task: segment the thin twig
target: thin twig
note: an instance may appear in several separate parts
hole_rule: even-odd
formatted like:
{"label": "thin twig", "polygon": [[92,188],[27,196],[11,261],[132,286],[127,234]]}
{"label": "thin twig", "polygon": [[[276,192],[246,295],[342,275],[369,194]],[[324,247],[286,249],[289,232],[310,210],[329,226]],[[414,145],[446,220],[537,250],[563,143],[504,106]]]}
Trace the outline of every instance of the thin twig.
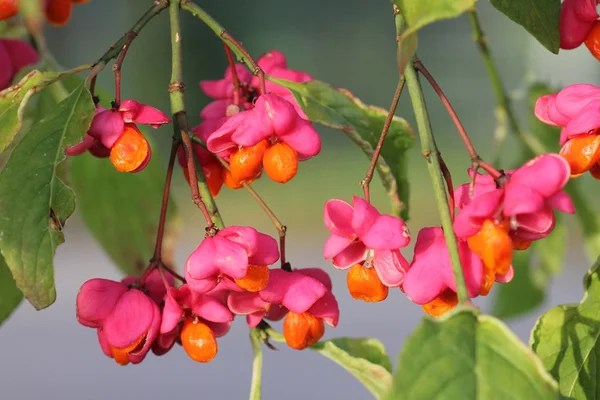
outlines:
{"label": "thin twig", "polygon": [[[287,227],[281,223],[281,222],[267,204],[248,182],[243,182],[242,185],[250,194],[263,210],[272,222],[278,232],[279,237],[280,257],[281,268],[285,270],[291,271],[291,265],[286,260],[285,242],[287,231]],[[230,170],[230,166],[223,158],[216,156],[220,163],[228,170]],[[199,138],[195,141],[204,145],[204,143]]]}
{"label": "thin twig", "polygon": [[231,50],[227,44],[223,43],[224,47],[227,57],[229,65],[231,69],[233,88],[233,104],[239,107],[241,103],[240,88],[240,82],[239,77],[237,73],[236,66]]}
{"label": "thin twig", "polygon": [[469,153],[472,165],[476,170],[480,167],[484,169],[487,173],[495,179],[498,179],[504,175],[499,171],[483,161],[475,149],[470,138],[450,102],[438,84],[430,73],[419,59],[415,59],[414,64],[415,68],[426,78],[444,105],[458,130],[461,137]]}
{"label": "thin twig", "polygon": [[160,261],[162,256],[162,246],[165,229],[168,206],[171,184],[175,161],[180,143],[174,136],[171,148],[163,192],[162,202],[157,231],[157,235],[156,240],[153,257],[153,261]]}
{"label": "thin twig", "polygon": [[[174,133],[181,139],[185,152],[192,200],[198,207],[201,211],[207,223],[206,233],[210,236],[215,235],[217,231],[216,225],[222,225],[222,221],[215,205],[214,208],[215,212],[210,213],[199,191],[198,182],[203,185],[203,194],[208,198],[211,205],[214,205],[214,201],[211,195],[201,169],[199,171],[196,169],[195,154],[190,137],[190,130],[185,109],[184,98],[184,90],[181,28],[180,23],[180,5],[176,2],[171,2],[169,9],[171,32],[172,60],[172,67],[171,82],[169,86],[171,109],[173,116]],[[201,173],[203,179],[197,179]]]}
{"label": "thin twig", "polygon": [[369,168],[364,179],[360,183],[361,186],[364,192],[364,199],[370,204],[370,184],[373,178],[375,169],[386,137],[394,117],[399,100],[406,82],[404,75],[402,75],[399,80],[392,102],[377,145],[373,154]]}
{"label": "thin twig", "polygon": [[451,174],[441,154],[438,150],[438,155],[440,163],[441,170],[448,189],[448,204],[450,212],[451,218],[454,221],[455,207],[455,202],[453,184]]}
{"label": "thin twig", "polygon": [[125,43],[120,53],[116,63],[113,65],[113,69],[115,76],[115,103],[113,104],[113,108],[118,108],[121,102],[121,71],[123,63],[130,46],[133,41],[138,35],[136,31],[130,30],[127,34],[127,38]]}

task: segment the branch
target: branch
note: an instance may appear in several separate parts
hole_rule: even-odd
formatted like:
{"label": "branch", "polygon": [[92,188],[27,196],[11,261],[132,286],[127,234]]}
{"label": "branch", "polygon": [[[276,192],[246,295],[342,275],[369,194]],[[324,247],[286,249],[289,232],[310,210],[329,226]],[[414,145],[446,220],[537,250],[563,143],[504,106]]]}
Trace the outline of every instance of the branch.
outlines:
{"label": "branch", "polygon": [[[190,180],[190,187],[193,201],[202,212],[206,220],[207,226],[207,235],[214,235],[216,232],[215,225],[222,227],[223,223],[217,209],[205,179],[201,168],[196,169],[195,154],[189,134],[190,130],[185,109],[184,98],[184,87],[182,63],[181,32],[179,10],[179,4],[173,0],[170,6],[171,46],[172,44],[172,67],[171,82],[169,86],[171,109],[173,116],[174,132],[180,139],[183,145],[185,152]],[[214,210],[211,214],[203,200],[203,195],[209,202]],[[200,193],[199,186],[202,186],[202,196]],[[198,185],[191,183],[198,182]],[[200,180],[198,176],[202,177]]]}
{"label": "branch", "polygon": [[482,160],[475,149],[470,139],[470,138],[450,102],[442,90],[433,77],[419,59],[415,59],[414,66],[428,81],[444,105],[458,130],[461,137],[469,153],[472,165],[475,169],[477,173],[478,166],[482,168],[491,176],[495,179],[500,178],[503,174],[499,171]]}
{"label": "branch", "polygon": [[254,358],[252,365],[252,372],[251,385],[249,399],[252,400],[261,400],[261,388],[262,366],[262,362],[263,358],[261,346],[261,337],[262,333],[260,329],[256,328],[250,329],[250,339],[253,351]]}
{"label": "branch", "polygon": [[363,188],[365,200],[370,204],[370,183],[372,180],[377,163],[386,137],[392,122],[398,103],[406,82],[404,75],[401,75],[392,102],[377,145],[373,154],[369,168],[364,179],[360,183],[361,187]]}
{"label": "branch", "polygon": [[167,169],[160,214],[154,251],[152,261],[161,261],[162,253],[162,244],[165,230],[166,216],[167,212],[172,178],[175,161],[180,143],[177,137],[174,135]]}

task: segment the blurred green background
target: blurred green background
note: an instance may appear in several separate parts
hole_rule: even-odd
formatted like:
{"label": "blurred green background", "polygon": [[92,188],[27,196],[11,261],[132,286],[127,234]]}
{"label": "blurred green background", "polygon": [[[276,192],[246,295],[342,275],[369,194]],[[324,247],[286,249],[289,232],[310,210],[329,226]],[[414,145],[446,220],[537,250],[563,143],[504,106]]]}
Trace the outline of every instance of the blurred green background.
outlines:
{"label": "blurred green background", "polygon": [[[90,399],[163,398],[167,396],[197,396],[201,398],[246,399],[251,369],[251,353],[244,321],[237,321],[229,334],[221,340],[219,356],[208,365],[195,364],[178,348],[162,357],[149,356],[141,365],[122,368],[102,354],[93,331],[77,325],[74,313],[75,296],[81,283],[93,277],[119,278],[120,274],[74,215],[66,225],[66,243],[58,249],[56,263],[58,302],[44,312],[35,312],[29,304],[23,304],[1,330],[0,385],[7,399],[32,399],[41,397]],[[273,48],[285,52],[289,67],[306,71],[318,79],[349,90],[366,103],[388,108],[397,80],[395,32],[391,7],[387,0],[308,1],[244,0],[223,1],[209,0],[199,3],[256,56]],[[322,257],[322,246],[328,235],[322,223],[322,207],[327,198],[349,199],[362,193],[359,184],[368,166],[368,158],[340,132],[319,128],[323,142],[322,155],[301,164],[299,175],[283,186],[262,178],[254,186],[289,229],[289,259],[295,267],[316,266],[329,270],[334,280],[334,291],[340,302],[341,320],[338,329],[327,329],[326,336],[373,336],[383,341],[394,362],[403,342],[424,315],[397,290],[382,304],[365,304],[351,300],[345,287],[345,274],[332,268]],[[491,160],[495,127],[493,95],[466,17],[434,24],[420,32],[418,53],[450,99],[481,155]],[[478,8],[494,57],[523,124],[531,111],[526,106],[526,86],[537,79],[563,85],[579,82],[598,83],[598,64],[584,48],[553,56],[527,35],[525,31],[482,1]],[[94,61],[119,38],[151,4],[151,0],[96,0],[75,8],[71,22],[63,29],[48,28],[49,47],[66,68]],[[266,351],[262,393],[265,399],[347,398],[368,399],[370,394],[342,369],[312,352],[298,352],[279,346],[281,351]],[[169,111],[167,88],[170,76],[170,46],[167,13],[152,21],[134,42],[123,67],[123,96]],[[199,122],[199,111],[209,100],[197,87],[200,80],[221,78],[227,62],[221,44],[212,32],[190,15],[184,14],[183,44],[187,110],[194,125]],[[569,218],[569,250],[564,273],[551,285],[546,303],[536,311],[508,323],[525,342],[537,316],[551,305],[580,300],[582,274],[587,268],[577,228]],[[447,114],[431,90],[425,90],[436,138],[457,185],[466,182],[470,161]],[[415,239],[419,228],[438,224],[437,213],[424,162],[417,147],[408,155],[411,186],[409,226]],[[217,200],[226,224],[251,225],[266,233],[276,234],[270,222],[246,192],[223,189]],[[184,224],[175,257],[180,267],[202,238],[203,219],[190,201],[181,174],[176,174],[175,193]],[[171,136],[170,126],[151,133],[163,150],[161,155],[164,163]],[[389,204],[376,176],[373,186],[373,202],[383,211],[389,211]],[[509,168],[519,155],[509,137],[500,167]],[[407,92],[402,97],[397,114],[415,126]],[[113,75],[108,67],[100,76],[98,85],[113,92]],[[598,190],[584,177],[586,192],[595,196]],[[476,303],[489,311],[491,298],[479,298]],[[403,252],[410,261],[412,246]]]}

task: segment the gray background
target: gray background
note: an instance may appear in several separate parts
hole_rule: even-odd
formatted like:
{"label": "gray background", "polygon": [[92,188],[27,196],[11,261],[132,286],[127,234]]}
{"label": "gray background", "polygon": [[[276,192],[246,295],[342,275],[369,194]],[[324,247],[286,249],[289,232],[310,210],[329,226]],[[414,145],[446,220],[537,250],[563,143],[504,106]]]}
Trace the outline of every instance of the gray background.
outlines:
{"label": "gray background", "polygon": [[[141,365],[121,367],[101,353],[94,330],[79,326],[75,318],[75,298],[80,284],[93,277],[120,279],[120,274],[75,215],[66,223],[66,243],[59,248],[55,261],[58,299],[49,309],[38,312],[24,302],[0,331],[0,386],[3,399],[57,399],[206,398],[247,399],[251,370],[251,351],[243,318],[236,322],[230,333],[219,341],[219,355],[207,366],[192,362],[179,347],[162,357],[149,356]],[[388,108],[397,77],[393,20],[388,0],[315,1],[291,2],[271,0],[236,1],[204,1],[202,5],[256,55],[273,48],[284,51],[291,67],[310,72],[314,77],[348,89],[365,102]],[[328,234],[322,223],[322,207],[325,200],[335,197],[346,199],[361,192],[358,184],[369,162],[340,132],[323,129],[323,155],[302,164],[299,176],[283,187],[263,179],[256,186],[290,229],[288,257],[296,267],[317,266],[329,270],[334,280],[334,291],[340,303],[341,317],[338,329],[327,329],[326,336],[375,336],[384,343],[394,363],[404,341],[423,316],[420,307],[411,304],[399,291],[393,291],[385,302],[374,305],[351,300],[345,287],[345,274],[335,270],[322,258],[322,246]],[[427,27],[420,34],[420,56],[445,90],[484,157],[490,155],[494,128],[493,95],[471,35],[469,21],[464,17]],[[527,35],[525,31],[492,9],[487,2],[480,2],[480,14],[496,60],[522,117],[527,113],[521,88],[536,78],[562,85],[579,82],[598,83],[597,63],[584,48],[553,56]],[[371,396],[354,378],[330,361],[310,351],[297,352],[279,344],[280,351],[265,350],[263,385],[264,399],[348,398],[367,399]],[[76,8],[73,19],[65,29],[48,29],[49,45],[60,62],[69,67],[93,61],[130,27],[151,1],[96,0]],[[170,50],[166,12],[148,26],[133,45],[123,68],[123,95],[168,110],[167,88],[170,72]],[[198,112],[208,99],[197,89],[198,80],[221,78],[226,62],[221,45],[211,31],[189,15],[184,15],[184,40],[187,107],[194,123],[199,122]],[[582,293],[581,279],[589,263],[583,256],[578,229],[569,218],[569,251],[564,272],[552,284],[544,306],[507,324],[526,342],[537,316],[552,305],[580,300]],[[410,153],[411,201],[413,209],[409,223],[414,239],[420,227],[439,224],[424,164],[416,149]],[[433,126],[457,185],[464,182],[469,161],[448,118],[430,90],[426,90]],[[274,235],[273,227],[245,193],[224,189],[217,199],[227,224],[249,224]],[[180,173],[176,175],[175,191],[185,222],[176,254],[179,267],[202,238],[202,218],[187,199]],[[390,210],[382,190],[374,183],[374,203],[384,210]],[[398,114],[414,122],[407,96],[402,97]],[[165,146],[170,142],[169,128],[151,133]],[[107,67],[98,84],[112,90],[112,75]],[[480,298],[475,301],[484,311],[490,309],[490,298]],[[596,193],[591,180],[586,179],[588,191]],[[505,161],[512,161],[509,141]],[[403,252],[410,260],[412,247]]]}

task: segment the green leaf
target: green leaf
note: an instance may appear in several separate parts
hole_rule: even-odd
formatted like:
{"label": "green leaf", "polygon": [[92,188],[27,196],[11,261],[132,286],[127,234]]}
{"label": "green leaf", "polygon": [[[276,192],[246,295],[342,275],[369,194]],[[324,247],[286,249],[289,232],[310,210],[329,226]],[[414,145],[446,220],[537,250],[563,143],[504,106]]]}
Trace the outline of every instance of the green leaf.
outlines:
{"label": "green leaf", "polygon": [[515,251],[513,255],[513,265],[515,272],[514,278],[508,285],[496,285],[496,295],[494,299],[493,313],[497,316],[503,318],[511,318],[532,310],[541,304],[545,298],[546,290],[552,278],[562,272],[567,245],[567,235],[568,231],[566,225],[557,219],[557,223],[552,233],[543,240],[535,241],[527,251]]}
{"label": "green leaf", "polygon": [[536,356],[500,321],[490,316],[478,315],[475,310],[461,308],[449,313],[437,320],[427,317],[406,342],[399,359],[399,365],[394,375],[393,389],[388,399],[434,399],[438,400],[505,399],[521,399],[534,400],[557,399],[557,391],[556,384],[543,368]]}
{"label": "green leaf", "polygon": [[23,294],[17,287],[10,270],[6,264],[4,259],[0,254],[0,325],[6,320],[21,302],[23,298]]}
{"label": "green leaf", "polygon": [[525,1],[505,0],[490,0],[491,4],[510,19],[523,27],[545,47],[553,53],[558,54],[560,47],[560,43],[559,22],[561,6],[561,0],[529,0]]}
{"label": "green leaf", "polygon": [[[359,146],[367,156],[371,158],[380,136],[388,112],[380,108],[363,104],[360,100],[344,89],[336,89],[325,83],[315,80],[304,83],[298,83],[274,78],[269,76],[268,79],[290,90],[299,104],[311,121],[329,127],[340,130]],[[377,170],[384,186],[392,201],[392,214],[407,219],[408,215],[408,207],[409,185],[407,175],[407,159],[406,152],[414,143],[414,135],[408,123],[402,118],[395,116],[392,122],[377,165]]]}
{"label": "green leaf", "polygon": [[395,5],[399,8],[407,26],[403,34],[407,36],[415,32],[425,26],[441,20],[456,18],[468,10],[473,8],[477,0],[421,0],[417,1],[413,0],[393,0]]}
{"label": "green leaf", "polygon": [[90,125],[95,109],[90,93],[82,84],[57,106],[54,114],[34,124],[31,129],[14,148],[8,161],[0,175],[0,250],[12,272],[18,286],[23,292],[26,298],[38,309],[45,308],[54,302],[56,294],[54,285],[53,256],[57,246],[64,242],[64,236],[61,230],[67,219],[74,210],[74,197],[72,191],[56,175],[57,166],[65,159],[64,148],[80,142]]}
{"label": "green leaf", "polygon": [[[159,153],[155,148],[153,141],[144,128],[138,126],[152,147],[152,158],[144,170],[136,173],[119,173],[108,159],[94,157],[88,152],[70,159],[71,167],[70,175],[76,198],[78,212],[88,229],[119,268],[128,276],[140,275],[146,267],[153,254],[157,231],[165,178],[165,170],[161,165]],[[174,264],[172,259],[175,241],[178,235],[181,222],[172,196],[170,196],[163,242],[163,261],[168,265]],[[111,96],[97,87],[96,92],[105,107],[110,107]],[[63,82],[68,88],[82,81],[77,77],[72,77]]]}
{"label": "green leaf", "polygon": [[600,287],[599,264],[597,260],[584,279],[585,294],[581,302],[577,305],[560,305],[551,309],[541,316],[532,332],[530,343],[533,350],[537,353],[546,368],[558,382],[561,395],[569,399],[594,399],[598,397],[598,383],[600,379],[600,371],[597,367],[598,356],[600,349],[598,342],[600,335]]}
{"label": "green leaf", "polygon": [[[71,159],[71,179],[76,195],[78,211],[87,227],[120,269],[127,275],[139,275],[144,270],[153,254],[162,200],[165,173],[160,164],[160,159],[153,150],[152,160],[144,170],[135,174],[117,172],[108,159],[98,158],[86,153]],[[174,240],[178,233],[179,219],[174,218],[176,211],[174,203],[170,200],[163,248],[164,260],[168,265],[172,265],[171,258]]]}
{"label": "green leaf", "polygon": [[0,152],[4,151],[12,142],[19,130],[23,121],[23,114],[26,106],[33,95],[51,82],[57,79],[61,75],[55,72],[41,72],[37,70],[33,70],[27,74],[16,84],[0,92]]}
{"label": "green leaf", "polygon": [[376,339],[370,338],[347,338],[343,337],[319,342],[309,348],[314,350],[337,363],[353,375],[377,398],[382,398],[390,390],[392,379],[392,366],[388,356],[382,343]]}

